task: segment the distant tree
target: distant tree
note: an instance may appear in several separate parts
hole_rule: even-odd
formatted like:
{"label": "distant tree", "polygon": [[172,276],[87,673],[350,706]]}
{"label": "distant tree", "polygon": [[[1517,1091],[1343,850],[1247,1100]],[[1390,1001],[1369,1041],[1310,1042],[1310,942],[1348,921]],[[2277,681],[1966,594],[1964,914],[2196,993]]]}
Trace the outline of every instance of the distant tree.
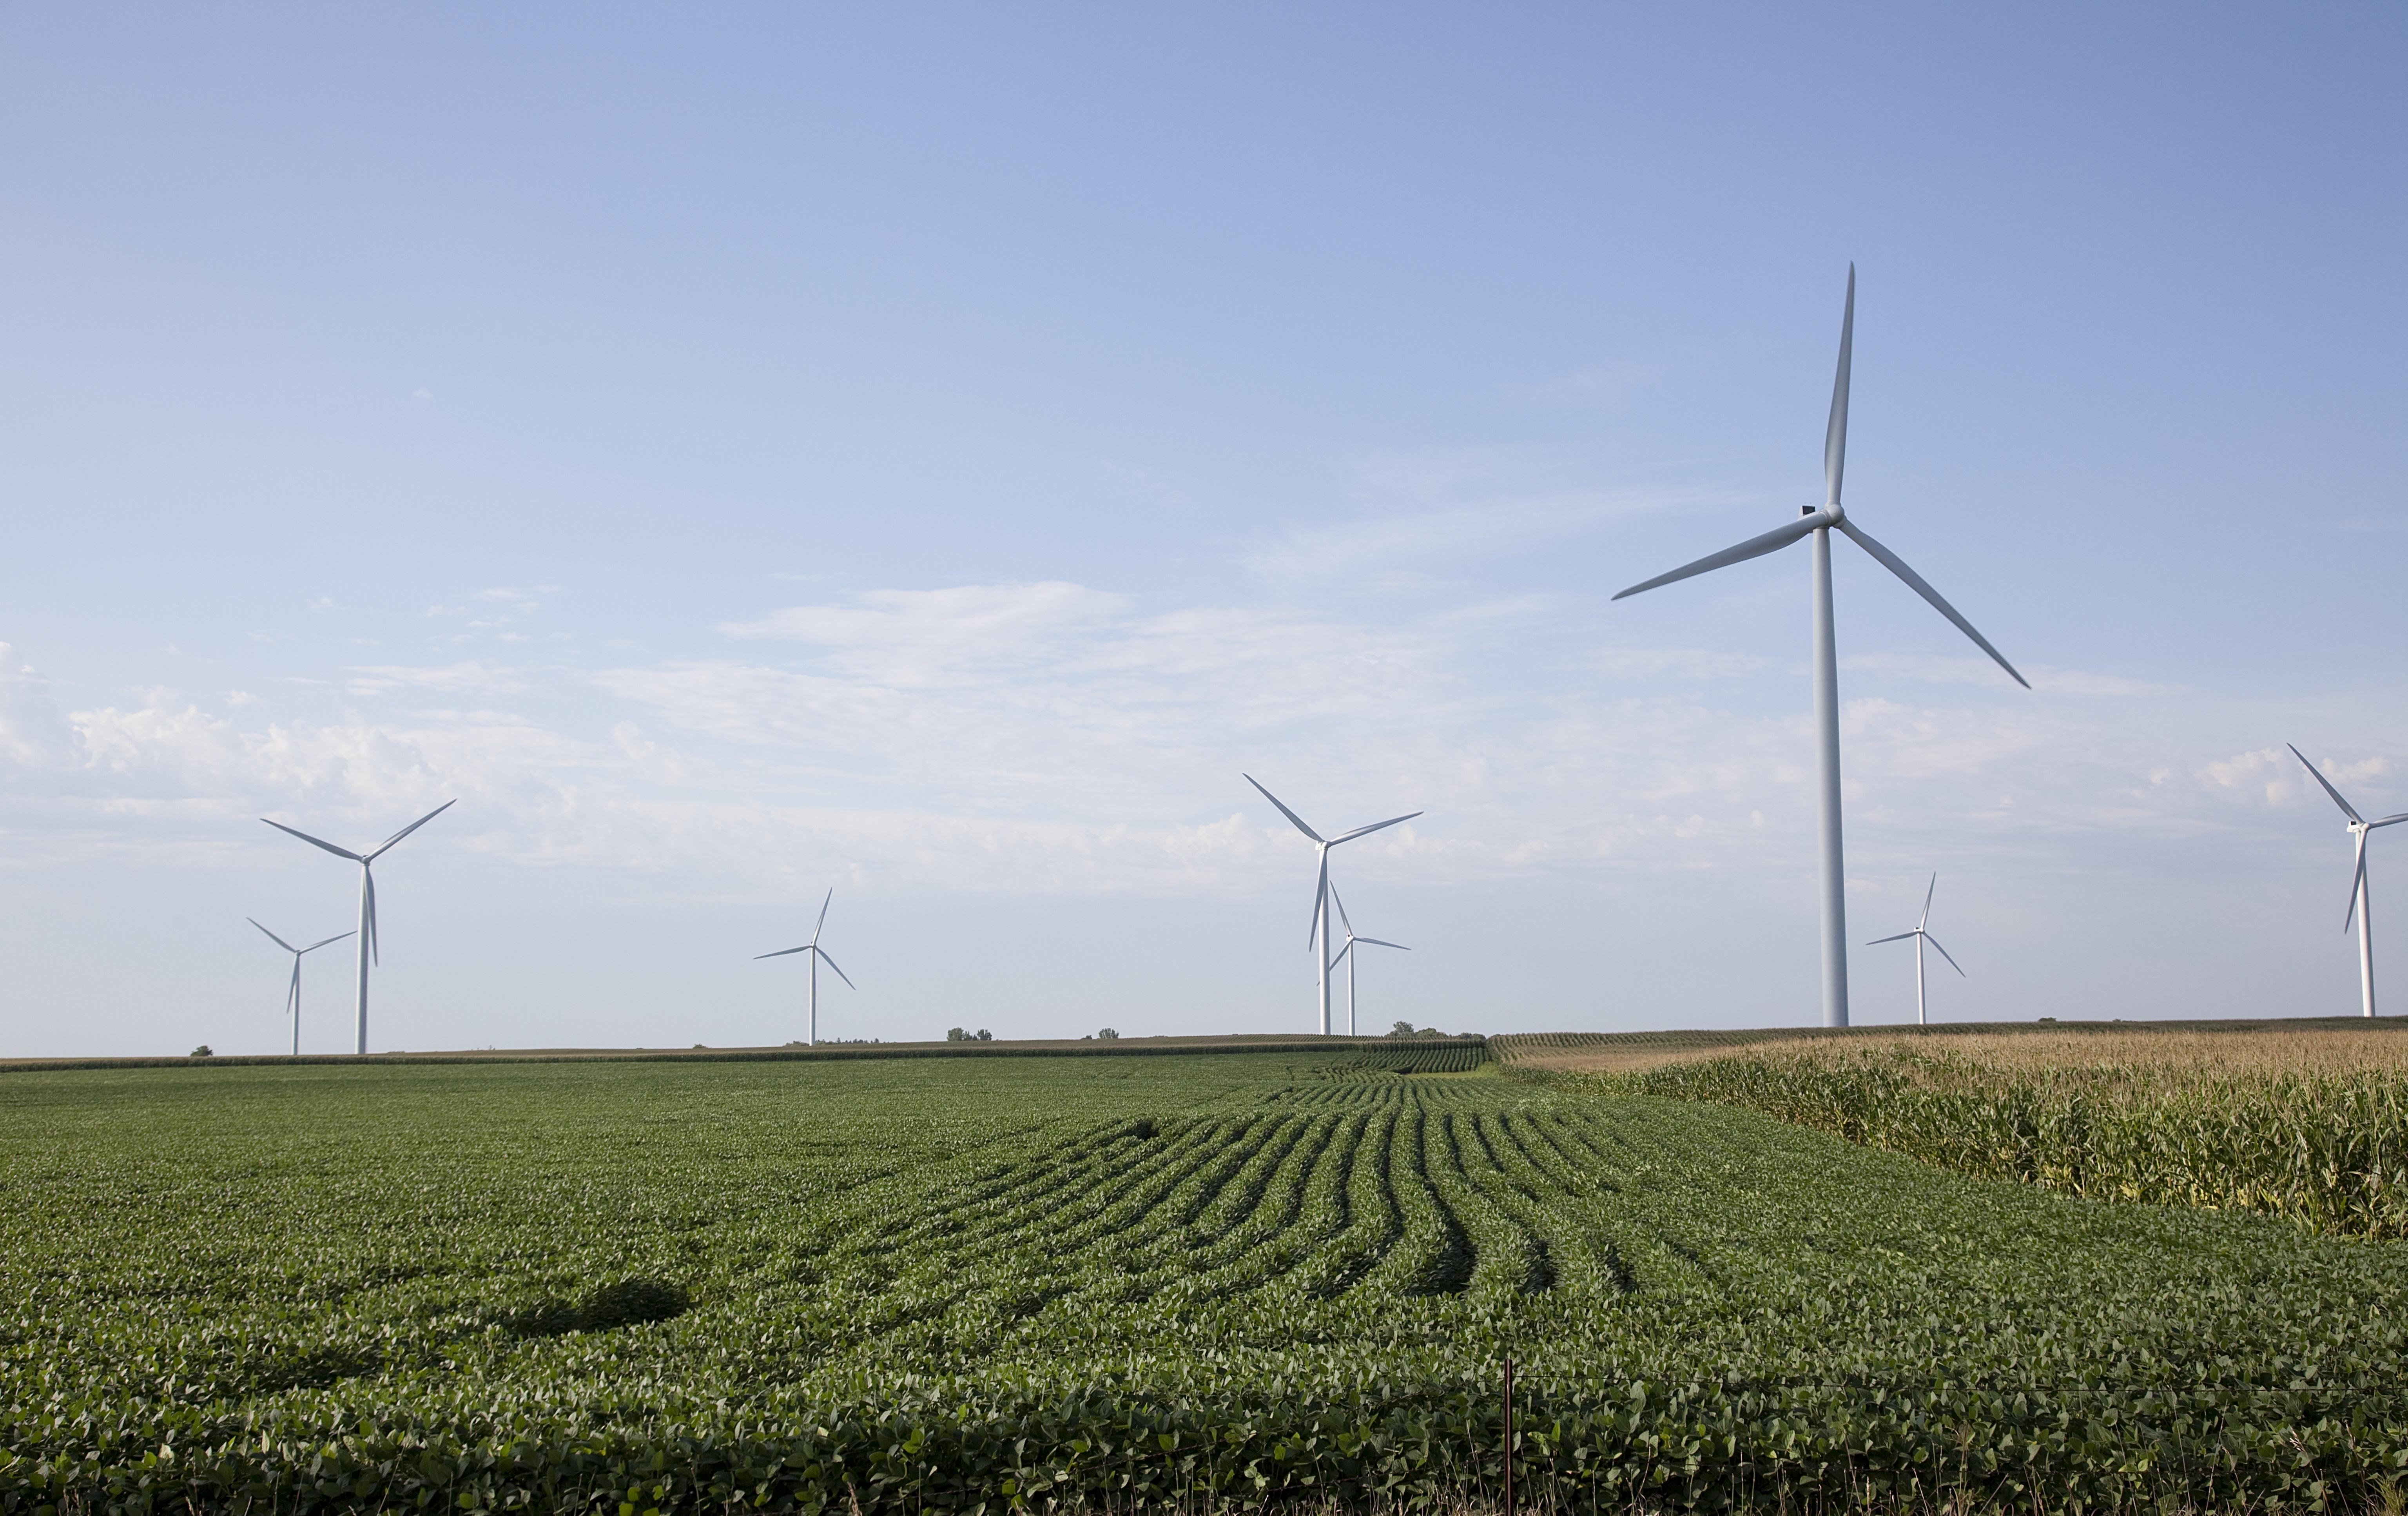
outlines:
{"label": "distant tree", "polygon": [[948,1030],[946,1034],[946,1041],[965,1041],[972,1039],[971,1035],[963,1028],[957,1026]]}
{"label": "distant tree", "polygon": [[213,1057],[213,1050],[208,1044],[202,1044],[194,1049],[189,1056],[198,1058]]}
{"label": "distant tree", "polygon": [[988,1029],[982,1028],[976,1032],[974,1039],[984,1042],[994,1040],[992,1033]]}
{"label": "distant tree", "polygon": [[1120,1035],[1115,1029],[1109,1027],[1103,1027],[1095,1035],[1096,1038],[1101,1040],[1119,1040]]}
{"label": "distant tree", "polygon": [[1392,1029],[1386,1036],[1390,1038],[1400,1039],[1413,1037],[1416,1034],[1412,1023],[1405,1021],[1398,1021],[1393,1023]]}

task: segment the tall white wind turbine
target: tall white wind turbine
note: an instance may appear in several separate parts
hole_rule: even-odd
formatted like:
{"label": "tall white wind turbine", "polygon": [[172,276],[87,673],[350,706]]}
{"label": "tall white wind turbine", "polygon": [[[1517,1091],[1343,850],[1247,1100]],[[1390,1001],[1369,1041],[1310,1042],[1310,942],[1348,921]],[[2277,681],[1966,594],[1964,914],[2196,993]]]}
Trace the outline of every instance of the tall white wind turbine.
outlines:
{"label": "tall white wind turbine", "polygon": [[370,966],[378,958],[376,900],[371,864],[403,839],[457,802],[449,801],[400,830],[366,854],[357,853],[263,817],[265,822],[337,856],[359,864],[362,869],[357,988],[356,1053],[365,1054],[367,1050],[367,1015]]}
{"label": "tall white wind turbine", "polygon": [[2349,910],[2343,929],[2347,932],[2354,919],[2357,927],[2361,974],[2362,1015],[2371,1019],[2376,1014],[2372,975],[2367,846],[2371,831],[2408,820],[2408,813],[2394,814],[2372,822],[2365,821],[2329,780],[2293,745],[2289,748],[2347,818],[2346,828],[2353,836],[2355,847],[2354,875]]}
{"label": "tall white wind turbine", "polygon": [[1936,884],[1936,872],[1927,889],[1927,898],[1917,927],[1910,932],[1874,940],[1866,945],[1876,945],[1913,938],[1915,942],[1915,954],[1918,1025],[1927,1025],[1925,964],[1922,948],[1927,943],[1937,951],[1964,978],[1964,971],[1928,931],[1928,922]]}
{"label": "tall white wind turbine", "polygon": [[1328,950],[1329,849],[1426,813],[1418,811],[1357,828],[1326,839],[1250,775],[1242,776],[1318,848],[1319,863],[1311,941],[1317,967],[1317,1004],[1320,1035],[1330,1034],[1330,995],[1329,974],[1334,963]]}
{"label": "tall white wind turbine", "polygon": [[1812,537],[1813,697],[1817,728],[1824,1020],[1827,1026],[1847,1026],[1848,1011],[1835,636],[1830,563],[1830,532],[1835,527],[1918,594],[2027,689],[2029,684],[1964,617],[1902,560],[1869,536],[1845,514],[1841,504],[1848,412],[1856,277],[1851,264],[1826,447],[1827,500],[1821,508],[1803,508],[1798,521],[1619,592],[1615,600],[1778,551],[1802,538]]}
{"label": "tall white wind turbine", "polygon": [[1337,908],[1345,936],[1344,941],[1332,962],[1344,961],[1347,972],[1348,1037],[1357,1037],[1355,949],[1359,945],[1375,946],[1411,951],[1405,945],[1359,937],[1354,931],[1340,897],[1333,883],[1330,888],[1331,902]]}
{"label": "tall white wind turbine", "polygon": [[802,946],[756,956],[755,961],[797,953],[807,954],[810,965],[809,978],[809,1044],[816,1046],[816,966],[823,960],[852,988],[857,989],[832,958],[818,945],[832,898],[832,888],[825,898],[811,939]]}
{"label": "tall white wind turbine", "polygon": [[355,935],[349,932],[326,938],[304,948],[294,948],[253,919],[245,918],[280,947],[294,955],[293,968],[285,1008],[293,1022],[293,1053],[297,1056],[301,977],[301,960],[307,953]]}

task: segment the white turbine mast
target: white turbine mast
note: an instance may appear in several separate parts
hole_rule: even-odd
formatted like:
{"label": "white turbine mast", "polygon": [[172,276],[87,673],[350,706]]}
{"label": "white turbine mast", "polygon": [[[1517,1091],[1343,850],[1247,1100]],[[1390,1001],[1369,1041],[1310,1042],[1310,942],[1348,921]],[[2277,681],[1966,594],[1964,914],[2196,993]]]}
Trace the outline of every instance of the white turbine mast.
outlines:
{"label": "white turbine mast", "polygon": [[1329,974],[1335,963],[1328,950],[1329,935],[1327,928],[1330,890],[1328,852],[1334,847],[1425,814],[1421,810],[1364,826],[1326,839],[1250,775],[1241,775],[1318,848],[1319,862],[1311,941],[1317,967],[1317,1006],[1320,1035],[1330,1035],[1330,995]]}
{"label": "white turbine mast", "polygon": [[1357,1037],[1355,949],[1359,944],[1411,951],[1405,945],[1356,936],[1353,929],[1342,901],[1333,883],[1330,888],[1331,902],[1337,908],[1345,936],[1343,944],[1332,961],[1333,968],[1338,961],[1345,962],[1347,974],[1348,1037]]}
{"label": "white turbine mast", "polygon": [[1911,939],[1915,941],[1917,1025],[1927,1025],[1925,963],[1922,950],[1927,942],[1964,978],[1964,971],[1927,930],[1933,894],[1936,890],[1936,872],[1927,888],[1927,898],[1917,927],[1910,932],[1870,941],[1867,946]]}
{"label": "white turbine mast", "polygon": [[2029,682],[1961,615],[1901,559],[1866,534],[1844,512],[1841,504],[1847,427],[1856,275],[1851,264],[1826,447],[1827,498],[1822,508],[1803,508],[1798,521],[1619,592],[1615,600],[1775,551],[1802,538],[1812,536],[1812,627],[1819,812],[1824,1022],[1828,1027],[1848,1025],[1848,1009],[1835,635],[1830,562],[1830,531],[1836,527],[1925,599],[2026,689]]}
{"label": "white turbine mast", "polygon": [[263,822],[337,856],[359,864],[362,869],[357,988],[356,1053],[367,1052],[367,1012],[370,966],[378,958],[376,899],[371,865],[404,838],[457,802],[449,801],[400,830],[366,854],[354,852],[264,817]]}
{"label": "white turbine mast", "polygon": [[2408,813],[2400,813],[2371,822],[2362,818],[2329,779],[2292,745],[2286,744],[2346,817],[2346,830],[2353,836],[2355,855],[2349,910],[2343,929],[2346,933],[2354,920],[2357,928],[2361,975],[2361,1015],[2371,1018],[2376,1014],[2372,956],[2367,843],[2372,830],[2408,821]]}
{"label": "white turbine mast", "polygon": [[297,1056],[299,1052],[299,1023],[301,972],[301,960],[308,952],[352,936],[355,932],[349,932],[326,938],[304,948],[294,948],[254,919],[245,918],[272,941],[294,956],[285,1008],[293,1023],[293,1053]]}
{"label": "white turbine mast", "polygon": [[850,988],[857,989],[832,958],[818,945],[832,899],[832,887],[824,900],[811,938],[803,946],[755,956],[755,961],[797,953],[807,954],[810,962],[808,1002],[809,1009],[808,1039],[810,1046],[816,1046],[816,969],[818,962],[824,961]]}

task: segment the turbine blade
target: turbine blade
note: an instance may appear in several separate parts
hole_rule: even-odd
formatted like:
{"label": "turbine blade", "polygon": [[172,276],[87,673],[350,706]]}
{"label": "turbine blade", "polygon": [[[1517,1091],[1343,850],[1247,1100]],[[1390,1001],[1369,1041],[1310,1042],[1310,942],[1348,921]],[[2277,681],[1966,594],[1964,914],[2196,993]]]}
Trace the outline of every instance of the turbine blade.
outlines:
{"label": "turbine blade", "polygon": [[1352,951],[1356,939],[1350,938],[1344,947],[1333,957],[1328,961],[1328,966],[1334,970],[1340,963],[1344,961]]}
{"label": "turbine blade", "polygon": [[366,895],[367,941],[370,949],[372,963],[380,966],[375,893],[372,871],[364,864],[364,887]]}
{"label": "turbine blade", "polygon": [[2025,688],[2029,689],[2028,681],[1959,613],[1905,563],[1857,527],[1852,521],[1844,518],[1838,523],[1841,530],[1936,608]]}
{"label": "turbine blade", "polygon": [[286,1014],[297,1014],[300,988],[300,958],[296,954],[288,992]]}
{"label": "turbine blade", "polygon": [[1927,891],[1927,899],[1918,924],[1918,930],[1927,925],[1933,896],[1936,890],[1936,871],[1932,876]]}
{"label": "turbine blade", "polygon": [[1404,945],[1378,939],[1361,937],[1354,940],[1369,944],[1404,951],[1412,951]]}
{"label": "turbine blade", "polygon": [[1841,503],[1846,440],[1852,362],[1853,312],[1856,273],[1851,262],[1849,272],[1842,329],[1826,444],[1827,506]]}
{"label": "turbine blade", "polygon": [[343,858],[352,861],[363,861],[361,855],[290,827],[265,818],[260,818],[265,823]]}
{"label": "turbine blade", "polygon": [[1661,586],[1772,552],[1803,537],[1826,522],[1822,517],[1813,517],[1795,522],[1621,591],[1611,598],[1616,601]]}
{"label": "turbine blade", "polygon": [[2408,813],[2399,813],[2367,823],[2370,829],[2385,826],[2408,820]]}
{"label": "turbine blade", "polygon": [[2353,882],[2350,894],[2348,912],[2345,916],[2344,934],[2349,930],[2355,920],[2356,909],[2366,877],[2366,847],[2368,833],[2361,829],[2356,834],[2357,843]]}
{"label": "turbine blade", "polygon": [[1351,920],[1348,916],[1342,904],[1342,897],[1336,889],[1333,882],[1330,888],[1330,897],[1340,917],[1341,922],[1350,941],[1354,937]]}
{"label": "turbine blade", "polygon": [[816,943],[824,928],[826,915],[831,905],[833,892],[831,887],[824,900],[823,908],[816,922],[811,942]]}
{"label": "turbine blade", "polygon": [[1340,843],[1354,839],[1417,817],[1426,812],[1417,811],[1412,813],[1354,829],[1330,840],[1328,846],[1333,847]]}
{"label": "turbine blade", "polygon": [[[2313,764],[2308,761],[2294,745],[2286,744],[2342,810],[2351,821],[2364,822],[2359,815]],[[2391,820],[2398,820],[2402,818],[2395,817]]]}
{"label": "turbine blade", "polygon": [[369,862],[380,855],[416,830],[457,803],[456,799],[445,803],[391,837],[368,856]]}
{"label": "turbine blade", "polygon": [[1308,946],[1326,950],[1323,936],[1323,904],[1329,888],[1326,851],[1326,844],[1321,851],[1315,899]]}
{"label": "turbine blade", "polygon": [[821,961],[825,962],[832,970],[838,973],[839,978],[843,980],[849,987],[857,989],[832,958],[824,950],[813,949]]}
{"label": "turbine blade", "polygon": [[245,919],[260,930],[285,951],[296,952],[304,950],[297,950],[251,917]]}
{"label": "turbine blade", "polygon": [[1926,932],[1924,938],[1932,947],[1941,953],[1943,958],[1948,961],[1952,968],[1956,968],[1961,977],[1966,977],[1965,972],[1937,941]]}
{"label": "turbine blade", "polygon": [[356,935],[356,929],[312,943],[308,948],[298,950],[299,953],[305,953]]}
{"label": "turbine blade", "polygon": [[1250,775],[1240,775],[1282,812],[1299,831],[1317,843],[1324,841],[1305,822],[1257,781],[1254,780]]}
{"label": "turbine blade", "polygon": [[810,943],[792,949],[780,951],[756,956],[754,961],[805,952],[812,951]]}
{"label": "turbine blade", "polygon": [[1911,939],[1922,934],[1917,930],[1870,941],[1866,945],[1879,945],[1889,942]]}

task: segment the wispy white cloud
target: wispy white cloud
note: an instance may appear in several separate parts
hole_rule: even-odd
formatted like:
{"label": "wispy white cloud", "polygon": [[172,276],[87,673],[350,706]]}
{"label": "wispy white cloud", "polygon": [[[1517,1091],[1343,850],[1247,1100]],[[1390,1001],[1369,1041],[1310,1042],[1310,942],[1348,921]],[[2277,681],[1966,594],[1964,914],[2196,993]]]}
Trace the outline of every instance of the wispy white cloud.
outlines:
{"label": "wispy white cloud", "polygon": [[791,607],[752,622],[723,623],[719,629],[733,637],[786,639],[833,649],[838,666],[898,682],[935,682],[982,666],[1041,655],[1094,626],[1119,617],[1129,607],[1128,597],[1059,580],[1036,583],[967,586],[929,591],[874,591],[853,596],[851,604]]}
{"label": "wispy white cloud", "polygon": [[[1993,662],[1984,657],[1880,652],[1842,657],[1842,669],[1880,674],[1894,679],[1938,684],[1964,683],[2012,689],[2014,681]],[[2106,696],[2131,696],[2170,694],[2172,687],[2092,672],[2036,665],[2021,668],[2034,689],[2053,694]]]}
{"label": "wispy white cloud", "polygon": [[[2258,799],[2270,808],[2291,808],[2305,804],[2320,808],[2331,803],[2286,745],[2276,745],[2234,754],[2201,765],[2198,772],[2206,784],[2229,796]],[[2325,776],[2356,803],[2353,788],[2364,786],[2373,793],[2393,771],[2393,762],[2386,755],[2363,755],[2344,760],[2313,752],[2309,753]]]}
{"label": "wispy white cloud", "polygon": [[1684,679],[1727,679],[1752,676],[1780,666],[1777,661],[1767,657],[1694,649],[1611,648],[1593,654],[1589,665],[1609,679],[1628,679],[1670,678]]}
{"label": "wispy white cloud", "polygon": [[1655,384],[1660,377],[1658,369],[1628,360],[1587,365],[1538,382],[1522,385],[1510,392],[1510,397],[1530,405],[1548,407],[1606,408],[1618,406]]}
{"label": "wispy white cloud", "polygon": [[487,694],[522,694],[527,687],[523,678],[514,672],[473,660],[438,667],[394,665],[356,665],[346,684],[353,694],[373,695],[398,689]]}
{"label": "wispy white cloud", "polygon": [[423,618],[460,622],[459,631],[449,639],[454,642],[462,641],[476,634],[494,633],[503,641],[525,641],[525,636],[513,629],[539,613],[543,597],[560,593],[557,585],[524,588],[499,587],[475,592],[467,596],[467,605],[434,604],[422,612]]}
{"label": "wispy white cloud", "polygon": [[[1251,770],[1311,816],[1340,827],[1421,807],[1431,814],[1354,849],[1349,867],[1444,882],[1596,870],[1805,869],[1813,852],[1812,743],[1785,664],[1697,650],[1613,649],[1589,655],[1590,678],[1498,679],[1496,649],[1477,639],[1557,636],[1544,603],[1454,604],[1416,619],[1369,621],[1262,606],[1201,605],[1156,611],[1110,591],[1053,582],[873,593],[732,626],[747,652],[782,642],[802,652],[799,667],[751,656],[638,663],[586,672],[464,663],[353,668],[360,695],[408,691],[471,700],[541,692],[548,706],[589,704],[586,731],[473,708],[281,723],[232,698],[217,712],[168,691],[63,715],[20,658],[0,657],[0,770],[8,793],[92,818],[161,816],[200,824],[265,813],[366,833],[459,794],[458,844],[526,862],[685,872],[715,888],[768,887],[802,858],[838,862],[857,877],[971,889],[1168,892],[1281,887],[1297,842],[1237,777]],[[1896,682],[1842,708],[1853,856],[1876,865],[1890,837],[2042,852],[2065,837],[2290,829],[2315,792],[2280,745],[2237,751],[2218,732],[2257,730],[2274,719],[2239,707],[2201,719],[2198,695],[2101,680],[2115,704],[1998,696],[1959,675],[1976,660],[1873,658]],[[2397,755],[2375,746],[2328,768],[2365,806],[2388,808]]]}
{"label": "wispy white cloud", "polygon": [[31,769],[57,768],[70,762],[73,749],[71,731],[50,694],[49,683],[7,643],[0,643],[0,759]]}
{"label": "wispy white cloud", "polygon": [[1612,518],[1698,501],[1697,495],[1583,493],[1498,498],[1342,521],[1292,525],[1254,544],[1240,559],[1242,565],[1264,579],[1308,579],[1363,573],[1376,566],[1449,562],[1469,556],[1515,551],[1583,532]]}

